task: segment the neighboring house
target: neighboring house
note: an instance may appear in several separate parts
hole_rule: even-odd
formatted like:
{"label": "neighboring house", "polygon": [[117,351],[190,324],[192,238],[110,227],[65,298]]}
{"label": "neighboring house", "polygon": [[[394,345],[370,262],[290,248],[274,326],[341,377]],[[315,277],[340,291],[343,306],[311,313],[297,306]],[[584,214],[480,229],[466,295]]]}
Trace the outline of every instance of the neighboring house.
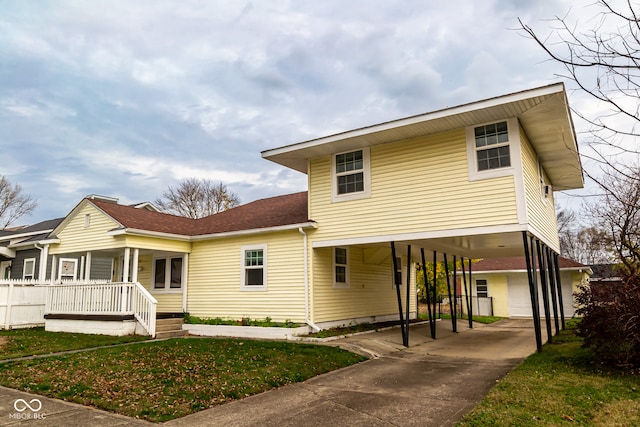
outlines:
{"label": "neighboring house", "polygon": [[[264,158],[308,175],[308,192],[262,199],[203,219],[189,219],[117,204],[113,199],[84,198],[41,244],[57,260],[71,256],[85,257],[85,276],[93,271],[92,260],[99,256],[114,259],[114,281],[137,282],[157,300],[157,312],[190,314],[202,317],[259,318],[306,323],[317,329],[347,323],[397,318],[406,308],[409,317],[416,317],[415,264],[422,261],[422,250],[472,259],[524,255],[525,241],[532,239],[556,254],[559,250],[553,191],[583,187],[582,171],[564,86],[555,84],[277,148],[261,153]],[[394,277],[400,280],[401,293],[394,287]]]}
{"label": "neighboring house", "polygon": [[624,280],[621,275],[616,264],[595,264],[590,266],[593,271],[593,274],[590,279],[590,286],[599,286],[604,287],[615,286],[623,284]]}
{"label": "neighboring house", "polygon": [[[473,265],[471,293],[474,303],[473,309],[475,314],[484,315],[492,315],[502,317],[533,317],[527,271],[526,261],[524,257],[511,257],[509,258],[495,258],[483,259]],[[560,256],[559,261],[563,306],[565,317],[573,317],[575,313],[573,294],[577,291],[579,286],[589,282],[589,276],[592,272],[590,267]],[[541,285],[542,281],[538,280],[540,312],[544,318],[544,312]]]}
{"label": "neighboring house", "polygon": [[[58,218],[40,222],[36,224],[16,229],[0,231],[0,279],[48,281],[52,279],[52,267],[54,271],[53,280],[76,280],[81,276],[84,263],[82,256],[75,257],[69,256],[57,260],[57,269],[52,265],[53,258],[39,242],[43,241],[65,218]],[[93,264],[94,268],[90,280],[105,280],[111,278],[111,259],[96,259]]]}

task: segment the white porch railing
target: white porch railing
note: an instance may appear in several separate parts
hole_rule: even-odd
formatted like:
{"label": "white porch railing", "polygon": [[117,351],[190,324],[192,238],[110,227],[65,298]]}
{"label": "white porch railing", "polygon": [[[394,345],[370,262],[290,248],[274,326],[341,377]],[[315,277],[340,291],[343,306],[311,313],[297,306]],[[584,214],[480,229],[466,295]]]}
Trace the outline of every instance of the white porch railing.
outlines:
{"label": "white porch railing", "polygon": [[103,315],[133,315],[143,328],[154,338],[155,331],[157,300],[139,283],[124,282],[86,283],[66,283],[48,285],[45,313],[50,314]]}

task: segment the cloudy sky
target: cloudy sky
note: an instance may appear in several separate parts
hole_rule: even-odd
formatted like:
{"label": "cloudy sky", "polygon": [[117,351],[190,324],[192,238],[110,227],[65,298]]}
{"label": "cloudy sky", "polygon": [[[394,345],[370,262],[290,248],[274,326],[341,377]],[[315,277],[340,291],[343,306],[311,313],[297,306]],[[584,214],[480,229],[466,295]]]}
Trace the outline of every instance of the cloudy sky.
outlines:
{"label": "cloudy sky", "polygon": [[[519,18],[544,34],[550,30],[549,18],[568,13],[583,20],[598,13],[591,1],[547,0],[432,1],[382,0],[344,1],[276,1],[136,0],[71,1],[0,0],[0,173],[38,200],[37,211],[17,223],[32,223],[65,215],[88,193],[119,197],[121,204],[155,200],[167,187],[192,176],[223,182],[244,201],[306,189],[306,176],[261,159],[260,151],[326,135],[560,81],[559,66],[548,61],[541,49],[517,30]],[[569,99],[574,108],[594,108],[572,91]]]}

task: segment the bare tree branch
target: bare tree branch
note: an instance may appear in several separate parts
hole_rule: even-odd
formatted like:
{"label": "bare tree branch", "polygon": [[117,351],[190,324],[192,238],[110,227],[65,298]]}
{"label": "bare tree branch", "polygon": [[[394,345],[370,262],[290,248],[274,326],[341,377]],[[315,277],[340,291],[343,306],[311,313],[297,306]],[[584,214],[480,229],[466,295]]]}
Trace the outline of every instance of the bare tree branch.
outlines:
{"label": "bare tree branch", "polygon": [[4,176],[0,176],[0,228],[4,229],[19,218],[32,212],[37,207],[37,203],[32,199],[30,195],[24,194],[20,184],[12,185]]}
{"label": "bare tree branch", "polygon": [[161,209],[169,213],[190,218],[199,218],[218,213],[236,206],[240,203],[238,195],[229,191],[223,183],[215,183],[209,180],[201,180],[194,178],[190,178],[182,181],[175,187],[169,186],[160,198],[156,199],[155,204]]}

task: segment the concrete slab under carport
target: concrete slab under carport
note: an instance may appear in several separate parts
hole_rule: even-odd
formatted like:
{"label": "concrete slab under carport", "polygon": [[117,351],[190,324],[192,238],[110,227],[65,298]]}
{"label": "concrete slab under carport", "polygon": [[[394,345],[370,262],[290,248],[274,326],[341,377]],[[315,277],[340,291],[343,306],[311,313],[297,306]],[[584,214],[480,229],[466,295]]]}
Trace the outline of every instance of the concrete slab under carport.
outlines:
{"label": "concrete slab under carport", "polygon": [[458,333],[451,332],[451,321],[437,321],[437,341],[428,337],[428,324],[414,325],[410,327],[410,346],[406,349],[402,344],[402,338],[398,328],[345,338],[327,343],[374,356],[371,360],[298,383],[217,407],[165,423],[170,426],[299,426],[343,426],[452,426],[475,406],[496,383],[525,358],[536,350],[535,342],[531,339],[533,324],[531,319],[508,319],[489,325],[475,324],[471,330],[466,323],[458,322]]}

